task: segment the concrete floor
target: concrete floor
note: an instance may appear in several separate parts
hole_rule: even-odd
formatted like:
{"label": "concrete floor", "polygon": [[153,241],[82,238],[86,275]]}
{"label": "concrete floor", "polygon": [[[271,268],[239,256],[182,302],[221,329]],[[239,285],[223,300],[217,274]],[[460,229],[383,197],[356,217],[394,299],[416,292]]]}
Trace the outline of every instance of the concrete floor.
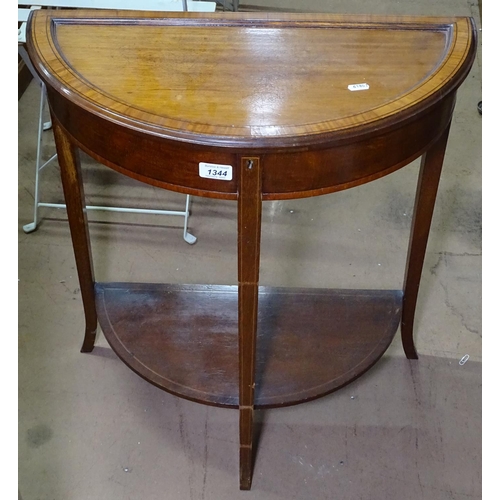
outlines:
{"label": "concrete floor", "polygon": [[[70,237],[64,211],[43,209],[40,230],[27,236],[21,227],[32,220],[38,90],[33,83],[19,102],[19,495],[24,500],[141,499],[148,500],[301,499],[468,500],[481,498],[481,119],[475,108],[481,97],[481,48],[472,71],[459,91],[425,264],[416,321],[416,343],[422,358],[413,363],[405,360],[398,335],[382,360],[358,381],[325,398],[299,406],[257,413],[262,426],[251,493],[238,491],[238,412],[183,401],[148,384],[123,365],[100,334],[93,354],[79,354],[83,330],[83,314]],[[283,286],[351,287],[401,287],[418,162],[371,184],[336,194],[296,201],[265,203],[263,216],[262,283]],[[181,218],[92,213],[90,227],[97,280],[236,284],[236,207],[234,203],[194,198],[189,226],[199,241],[190,247],[182,239]],[[252,5],[273,9],[355,13],[473,15],[480,27],[478,4],[469,0],[371,1],[251,1]],[[83,157],[84,173],[89,203],[182,208],[184,196],[144,186],[116,174]],[[44,171],[42,186],[43,201],[63,202],[56,164]],[[45,153],[48,158],[53,148],[52,133],[45,133]],[[465,353],[471,357],[465,365],[458,365]]]}

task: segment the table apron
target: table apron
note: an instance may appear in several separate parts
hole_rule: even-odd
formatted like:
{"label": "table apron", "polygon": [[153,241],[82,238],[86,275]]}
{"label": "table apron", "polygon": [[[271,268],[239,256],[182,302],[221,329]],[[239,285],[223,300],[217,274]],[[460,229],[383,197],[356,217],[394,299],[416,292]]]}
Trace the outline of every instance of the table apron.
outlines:
{"label": "table apron", "polygon": [[[236,200],[240,182],[240,173],[237,167],[242,156],[260,157],[262,165],[262,200],[271,200],[301,198],[334,192],[366,183],[395,171],[422,155],[435,141],[450,122],[455,102],[455,93],[451,94],[420,115],[397,124],[387,124],[381,129],[348,142],[342,140],[342,134],[334,142],[308,148],[290,149],[271,151],[251,149],[246,151],[196,145],[170,140],[124,126],[83,109],[52,89],[47,89],[52,115],[81,149],[98,161],[123,174],[149,184],[175,191],[204,197]],[[200,176],[199,166],[200,162],[233,166],[231,180],[209,179]]]}

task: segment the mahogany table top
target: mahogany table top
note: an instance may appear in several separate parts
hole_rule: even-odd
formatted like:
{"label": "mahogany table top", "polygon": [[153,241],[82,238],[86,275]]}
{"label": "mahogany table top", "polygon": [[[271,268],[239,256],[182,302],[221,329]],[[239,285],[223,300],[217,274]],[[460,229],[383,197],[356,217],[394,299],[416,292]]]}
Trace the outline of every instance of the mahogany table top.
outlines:
{"label": "mahogany table top", "polygon": [[164,137],[199,144],[232,147],[301,146],[331,141],[333,136],[370,132],[386,123],[419,113],[457,88],[467,73],[474,54],[475,30],[471,18],[362,16],[325,14],[259,13],[160,13],[121,11],[59,11],[41,10],[32,15],[28,43],[35,65],[53,87],[80,106],[117,123]]}

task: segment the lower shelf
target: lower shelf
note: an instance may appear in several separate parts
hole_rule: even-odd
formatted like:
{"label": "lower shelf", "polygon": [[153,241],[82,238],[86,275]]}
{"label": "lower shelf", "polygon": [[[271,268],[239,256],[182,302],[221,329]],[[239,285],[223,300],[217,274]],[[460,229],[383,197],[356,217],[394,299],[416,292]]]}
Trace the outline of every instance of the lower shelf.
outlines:
{"label": "lower shelf", "polygon": [[[135,283],[97,283],[95,287],[99,322],[106,338],[117,355],[133,370],[148,381],[173,394],[205,404],[232,407],[238,407],[238,336],[237,327],[238,299],[237,286],[139,284]],[[257,347],[255,406],[261,408],[292,405],[319,397],[346,385],[370,368],[382,355],[391,343],[400,321],[402,292],[397,290],[354,290],[300,289],[260,287]]]}

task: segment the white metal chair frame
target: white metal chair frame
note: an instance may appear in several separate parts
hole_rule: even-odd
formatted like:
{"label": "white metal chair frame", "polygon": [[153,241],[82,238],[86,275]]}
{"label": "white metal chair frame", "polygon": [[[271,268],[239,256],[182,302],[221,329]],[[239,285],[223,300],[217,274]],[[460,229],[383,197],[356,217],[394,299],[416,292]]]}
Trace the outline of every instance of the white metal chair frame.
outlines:
{"label": "white metal chair frame", "polygon": [[[34,213],[33,222],[23,225],[24,233],[31,233],[37,229],[39,221],[39,207],[66,209],[66,204],[61,204],[40,202],[39,182],[41,171],[58,157],[56,153],[42,164],[41,154],[43,137],[43,131],[49,130],[52,126],[51,121],[43,123],[43,115],[46,102],[46,87],[39,77],[30,60],[24,45],[26,41],[26,22],[31,10],[43,7],[68,7],[134,10],[215,11],[215,2],[182,0],[182,6],[180,0],[53,0],[35,0],[37,4],[28,9],[18,7],[18,21],[23,23],[18,30],[18,52],[35,79],[41,85],[39,113],[35,174],[34,205]],[[104,206],[86,205],[87,210],[109,211],[130,213],[184,216],[183,239],[190,244],[194,244],[197,238],[188,232],[187,228],[189,215],[190,195],[186,195],[185,211],[177,211]]]}

